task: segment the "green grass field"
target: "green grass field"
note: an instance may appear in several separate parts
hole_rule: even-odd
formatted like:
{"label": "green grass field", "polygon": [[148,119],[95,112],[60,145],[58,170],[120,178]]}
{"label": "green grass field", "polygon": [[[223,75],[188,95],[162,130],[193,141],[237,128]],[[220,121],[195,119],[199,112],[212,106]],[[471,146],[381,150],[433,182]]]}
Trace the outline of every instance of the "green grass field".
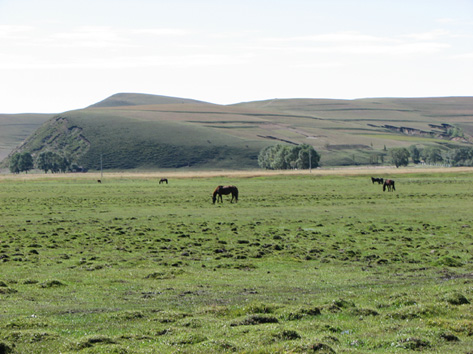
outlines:
{"label": "green grass field", "polygon": [[[101,184],[87,175],[63,177],[27,178],[6,177],[0,180],[0,352],[25,353],[345,353],[469,353],[473,352],[473,216],[471,209],[473,194],[473,177],[470,172],[440,173],[395,174],[396,192],[389,193],[370,181],[369,175],[274,175],[255,177],[170,178],[169,185],[157,184],[160,177],[106,176]],[[211,205],[211,193],[218,184],[236,184],[240,191],[240,200],[232,205],[225,196],[223,204]],[[390,177],[379,171],[377,177]]]}

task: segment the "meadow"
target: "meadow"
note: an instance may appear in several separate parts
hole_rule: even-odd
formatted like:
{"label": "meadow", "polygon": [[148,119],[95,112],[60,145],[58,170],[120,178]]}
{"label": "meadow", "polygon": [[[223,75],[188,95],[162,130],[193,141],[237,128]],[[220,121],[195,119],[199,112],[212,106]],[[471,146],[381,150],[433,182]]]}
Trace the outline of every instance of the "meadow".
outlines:
{"label": "meadow", "polygon": [[[471,169],[446,169],[391,175],[382,169],[369,172],[378,177],[392,177],[396,182],[396,192],[382,192],[382,185],[372,184],[368,172],[292,174],[167,175],[170,184],[157,184],[162,174],[106,174],[100,184],[92,174],[57,176],[34,175],[27,177],[8,176],[0,179],[0,353],[402,353],[416,351],[427,353],[473,353],[473,215],[471,211],[473,196],[473,175]],[[211,204],[211,193],[218,184],[236,184],[240,192],[238,203],[230,203],[227,195],[222,204]]]}

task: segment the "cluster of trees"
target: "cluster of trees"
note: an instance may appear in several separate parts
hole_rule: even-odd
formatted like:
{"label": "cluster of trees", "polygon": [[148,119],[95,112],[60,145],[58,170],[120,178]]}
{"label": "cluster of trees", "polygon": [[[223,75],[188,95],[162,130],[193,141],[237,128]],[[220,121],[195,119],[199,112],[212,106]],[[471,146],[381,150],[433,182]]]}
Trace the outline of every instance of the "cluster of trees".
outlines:
{"label": "cluster of trees", "polygon": [[422,162],[433,165],[438,164],[445,164],[453,166],[473,166],[473,147],[466,147],[444,150],[437,147],[431,147],[419,148],[413,145],[408,148],[396,148],[390,149],[390,154],[392,162],[394,163],[396,167],[407,166],[411,158],[413,163],[417,164]]}
{"label": "cluster of trees", "polygon": [[283,169],[304,169],[315,168],[319,166],[320,156],[311,145],[305,144],[293,146],[278,144],[279,145],[269,146],[261,150],[258,157],[258,165],[262,168],[274,170]]}
{"label": "cluster of trees", "polygon": [[10,171],[13,173],[27,172],[26,173],[34,168],[34,162],[32,157],[31,154],[27,153],[17,153],[12,156],[10,160]]}
{"label": "cluster of trees", "polygon": [[65,156],[49,151],[48,152],[44,152],[38,155],[38,156],[35,162],[31,154],[26,152],[14,154],[10,159],[10,171],[13,173],[27,172],[35,168],[43,171],[47,174],[50,170],[51,173],[66,172],[76,172],[81,171],[80,167],[73,163]]}

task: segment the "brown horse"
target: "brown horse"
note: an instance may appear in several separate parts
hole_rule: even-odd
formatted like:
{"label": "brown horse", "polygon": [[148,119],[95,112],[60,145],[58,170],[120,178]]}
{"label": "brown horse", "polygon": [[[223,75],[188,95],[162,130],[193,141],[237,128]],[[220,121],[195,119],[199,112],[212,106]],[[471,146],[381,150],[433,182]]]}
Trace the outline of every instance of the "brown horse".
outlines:
{"label": "brown horse", "polygon": [[168,184],[168,180],[166,178],[162,178],[161,180],[160,178],[159,184],[165,183]]}
{"label": "brown horse", "polygon": [[231,204],[235,198],[235,202],[239,201],[238,200],[238,190],[236,186],[218,186],[214,191],[212,197],[213,204],[220,199],[220,202],[224,202],[223,201],[222,195],[226,195],[230,194],[232,195]]}
{"label": "brown horse", "polygon": [[387,181],[386,179],[383,185],[383,193],[386,189],[387,187],[389,193],[389,191],[395,191],[395,185],[394,180],[392,180],[388,179]]}

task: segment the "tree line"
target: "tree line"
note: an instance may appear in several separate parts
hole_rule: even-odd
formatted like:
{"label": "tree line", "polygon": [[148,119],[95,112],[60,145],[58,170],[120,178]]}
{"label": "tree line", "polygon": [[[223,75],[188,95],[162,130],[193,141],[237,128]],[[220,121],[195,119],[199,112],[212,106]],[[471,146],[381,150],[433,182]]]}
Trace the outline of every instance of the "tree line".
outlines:
{"label": "tree line", "polygon": [[464,147],[445,150],[440,148],[431,146],[423,148],[420,148],[415,145],[412,145],[407,148],[394,148],[389,150],[392,162],[396,167],[407,166],[411,160],[415,164],[424,163],[432,165],[439,164],[444,164],[456,167],[463,166],[473,166],[473,147]]}
{"label": "tree line", "polygon": [[67,157],[54,152],[49,151],[40,153],[35,161],[32,155],[27,152],[14,154],[10,159],[9,169],[13,173],[27,172],[36,168],[47,173],[50,171],[51,173],[66,172],[83,172],[82,168],[75,163],[74,163]]}
{"label": "tree line", "polygon": [[[412,145],[407,148],[395,148],[389,149],[389,153],[392,163],[397,167],[406,166],[411,162],[415,164],[424,163],[432,165],[441,164],[453,166],[473,166],[473,147],[465,147],[450,149],[443,149],[431,146],[422,148],[415,145]],[[311,145],[305,144],[294,146],[279,144],[277,145],[269,146],[261,150],[258,156],[258,164],[261,168],[274,170],[293,169],[303,169],[316,168],[319,166],[320,156]],[[15,173],[27,172],[36,168],[46,173],[71,172],[85,172],[85,170],[72,161],[66,156],[54,152],[48,151],[39,154],[35,160],[31,154],[27,152],[13,154],[10,159],[10,172]]]}
{"label": "tree line", "polygon": [[293,146],[278,144],[279,145],[269,146],[261,150],[258,157],[258,165],[262,168],[274,170],[285,169],[304,169],[315,168],[319,166],[320,156],[311,145],[304,144]]}

